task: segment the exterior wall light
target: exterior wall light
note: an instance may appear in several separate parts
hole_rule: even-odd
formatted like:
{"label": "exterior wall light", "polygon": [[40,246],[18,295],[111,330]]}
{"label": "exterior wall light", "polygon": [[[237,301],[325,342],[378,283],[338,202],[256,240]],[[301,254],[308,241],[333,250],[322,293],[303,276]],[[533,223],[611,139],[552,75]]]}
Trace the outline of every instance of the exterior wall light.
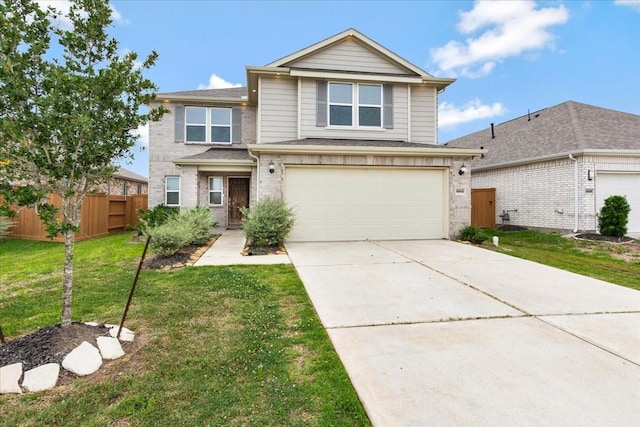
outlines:
{"label": "exterior wall light", "polygon": [[467,168],[465,164],[463,163],[459,170],[459,175],[464,175],[467,170]]}
{"label": "exterior wall light", "polygon": [[588,169],[587,172],[588,172],[587,177],[588,177],[588,181],[592,181],[593,179],[593,174],[591,169]]}
{"label": "exterior wall light", "polygon": [[269,164],[269,173],[273,174],[275,170],[275,165],[273,161],[271,160]]}

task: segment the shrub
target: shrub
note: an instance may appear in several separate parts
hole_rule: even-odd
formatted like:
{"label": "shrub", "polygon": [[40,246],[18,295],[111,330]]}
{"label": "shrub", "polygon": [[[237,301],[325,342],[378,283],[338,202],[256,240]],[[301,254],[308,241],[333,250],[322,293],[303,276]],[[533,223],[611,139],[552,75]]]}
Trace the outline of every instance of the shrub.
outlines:
{"label": "shrub", "polygon": [[13,222],[8,218],[0,215],[0,240],[1,240],[6,237],[9,233],[9,229],[13,226]]}
{"label": "shrub", "polygon": [[487,240],[487,236],[483,232],[477,228],[470,225],[465,227],[460,230],[460,239],[466,241],[476,244],[480,244],[484,241]]}
{"label": "shrub", "polygon": [[138,236],[147,235],[150,230],[163,224],[172,218],[176,217],[179,213],[179,208],[169,207],[163,204],[160,204],[151,209],[145,211],[140,209],[136,210],[139,216],[139,221],[135,227],[136,235]]}
{"label": "shrub", "polygon": [[162,224],[151,229],[148,232],[152,237],[150,245],[152,250],[157,253],[164,256],[170,256],[176,253],[180,248],[195,244],[200,245],[205,243],[211,238],[211,229],[217,225],[208,209],[200,207],[189,209],[171,217]]}
{"label": "shrub", "polygon": [[249,208],[240,208],[243,216],[242,222],[245,235],[252,244],[259,246],[272,246],[281,245],[293,228],[295,221],[295,215],[292,209],[288,207],[285,201],[280,199],[266,198],[254,204]]}
{"label": "shrub", "polygon": [[598,217],[599,223],[600,233],[607,236],[622,237],[626,234],[627,230],[628,217],[631,210],[630,206],[627,201],[625,196],[614,195],[609,197],[604,201],[604,205],[601,209]]}

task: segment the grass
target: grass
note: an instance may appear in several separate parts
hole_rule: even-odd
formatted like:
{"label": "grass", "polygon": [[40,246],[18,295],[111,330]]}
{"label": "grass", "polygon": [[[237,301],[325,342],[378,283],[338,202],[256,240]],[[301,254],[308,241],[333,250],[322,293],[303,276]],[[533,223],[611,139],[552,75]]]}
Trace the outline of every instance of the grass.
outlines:
{"label": "grass", "polygon": [[[623,245],[619,245],[603,242],[594,242],[564,238],[560,234],[538,232],[532,230],[508,232],[492,229],[483,231],[490,239],[483,243],[482,247],[580,274],[638,290],[640,290],[640,258],[632,256],[630,261],[616,258],[613,253],[622,253],[629,250]],[[491,236],[499,236],[499,248],[492,245]]]}
{"label": "grass", "polygon": [[[143,271],[130,310],[126,326],[136,331],[136,342],[124,358],[109,363],[93,376],[68,380],[64,385],[48,392],[0,396],[0,426],[80,425],[87,426],[120,425],[144,426],[149,425],[335,425],[354,426],[370,424],[344,369],[319,321],[295,271],[291,266],[265,266],[198,267],[172,271]],[[0,323],[7,337],[17,336],[59,322],[63,247],[58,243],[7,240],[0,243]],[[129,233],[77,243],[76,248],[73,319],[119,323],[143,245],[131,242]]]}

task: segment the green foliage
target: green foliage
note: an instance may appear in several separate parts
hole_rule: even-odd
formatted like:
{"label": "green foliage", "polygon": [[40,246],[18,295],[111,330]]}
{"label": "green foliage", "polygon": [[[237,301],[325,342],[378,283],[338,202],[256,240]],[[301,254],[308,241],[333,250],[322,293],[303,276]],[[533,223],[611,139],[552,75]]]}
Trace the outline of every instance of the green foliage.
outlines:
{"label": "green foliage", "polygon": [[614,195],[609,197],[605,200],[604,205],[601,209],[598,217],[599,223],[600,233],[604,235],[618,237],[623,237],[627,231],[628,217],[631,210],[630,206],[627,201],[625,196]]}
{"label": "green foliage", "polygon": [[[103,0],[72,0],[65,18],[71,28],[54,24],[62,14],[53,7],[43,9],[33,0],[0,1],[0,118],[0,175],[10,182],[29,181],[34,192],[23,201],[25,206],[35,207],[50,236],[65,234],[62,326],[71,324],[71,300],[73,280],[73,258],[74,232],[79,230],[81,204],[86,194],[112,177],[115,172],[114,162],[132,157],[131,151],[138,138],[132,131],[151,120],[158,120],[167,110],[162,107],[150,109],[145,115],[139,109],[154,99],[156,86],[142,74],[154,64],[158,55],[154,52],[141,62],[135,52],[122,53],[118,42],[107,34],[112,22],[112,8]],[[59,209],[45,202],[50,192],[63,198]]]}
{"label": "green foliage", "polygon": [[168,219],[165,223],[150,230],[149,233],[152,237],[150,245],[152,250],[157,253],[164,256],[170,256],[176,253],[179,249],[193,244],[200,245],[205,243],[210,239],[211,235],[210,231],[217,225],[208,209],[200,207],[186,210]]}
{"label": "green foliage", "polygon": [[266,198],[256,203],[249,208],[240,208],[243,216],[242,222],[245,235],[251,243],[260,246],[272,246],[281,245],[293,228],[295,221],[295,215],[292,209],[288,207],[285,201],[280,199]]}
{"label": "green foliage", "polygon": [[2,215],[0,215],[0,240],[1,240],[6,237],[9,233],[9,229],[13,226],[13,222],[7,217]]}
{"label": "green foliage", "polygon": [[163,204],[160,204],[151,209],[147,210],[138,209],[137,213],[139,216],[139,221],[135,226],[136,236],[147,235],[150,230],[165,223],[170,219],[178,215],[180,211],[179,208],[169,207]]}
{"label": "green foliage", "polygon": [[479,229],[470,225],[465,227],[460,230],[460,239],[466,241],[476,244],[480,244],[489,238]]}

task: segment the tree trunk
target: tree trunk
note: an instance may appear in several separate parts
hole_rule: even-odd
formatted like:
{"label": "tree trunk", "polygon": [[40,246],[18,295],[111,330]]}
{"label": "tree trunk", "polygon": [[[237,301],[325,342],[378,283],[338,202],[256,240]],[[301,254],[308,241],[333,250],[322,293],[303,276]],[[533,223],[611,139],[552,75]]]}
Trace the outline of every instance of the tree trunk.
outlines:
{"label": "tree trunk", "polygon": [[65,243],[64,241],[65,248],[64,261],[63,284],[62,307],[61,324],[62,328],[71,324],[72,308],[72,296],[73,274],[73,267],[74,247],[75,233],[72,229],[65,232]]}

